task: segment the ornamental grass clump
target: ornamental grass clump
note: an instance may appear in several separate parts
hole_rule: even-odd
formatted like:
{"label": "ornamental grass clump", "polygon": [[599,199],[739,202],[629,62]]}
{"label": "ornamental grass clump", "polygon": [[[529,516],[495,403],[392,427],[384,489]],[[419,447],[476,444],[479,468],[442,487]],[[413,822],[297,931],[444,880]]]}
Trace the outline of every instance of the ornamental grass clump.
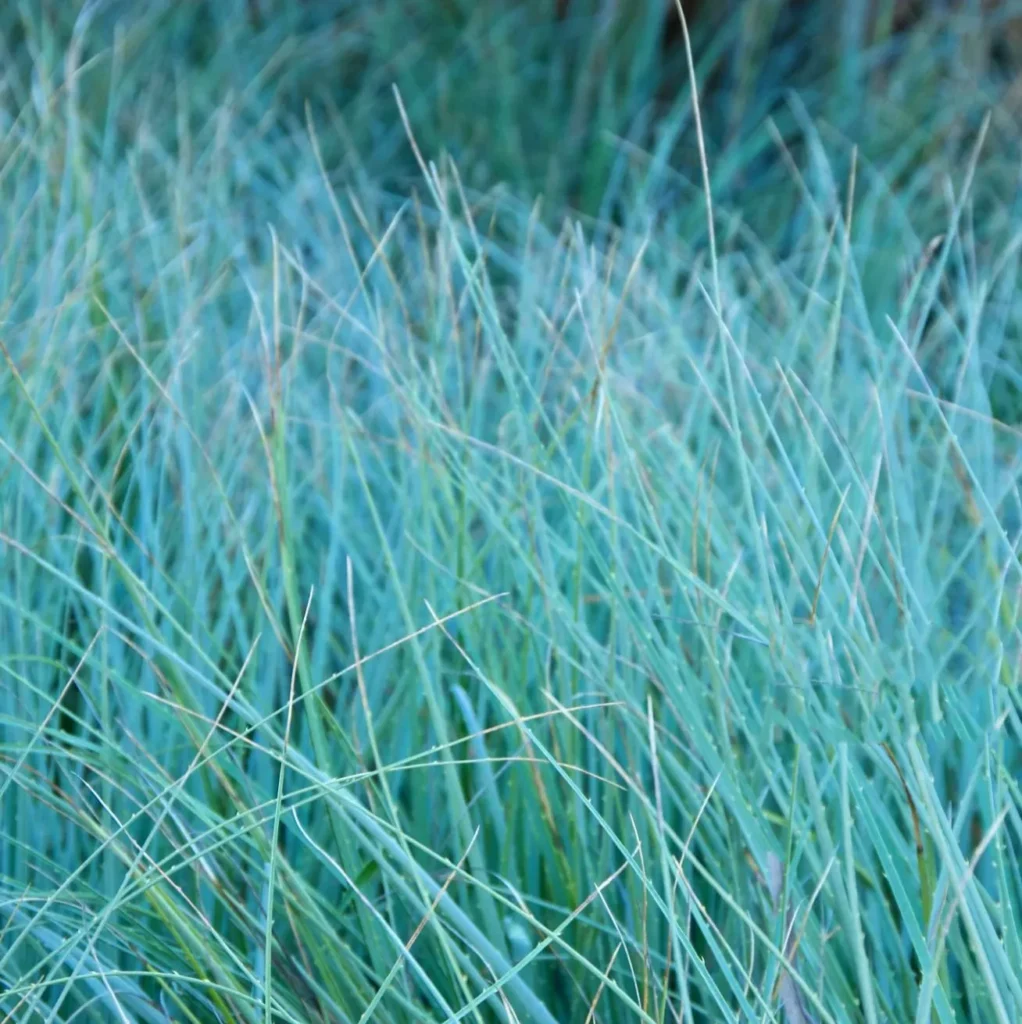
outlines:
{"label": "ornamental grass clump", "polygon": [[[598,207],[571,210],[568,191],[528,192],[535,164],[458,133],[471,76],[457,82],[445,123],[369,45],[398,5],[349,12],[367,34],[337,38],[308,12],[206,27],[222,48],[199,51],[198,15],[159,6],[113,24],[111,7],[64,26],[23,11],[6,81],[0,186],[0,1019],[22,1022],[711,1022],[1013,1022],[1022,1015],[1019,621],[1020,437],[1018,146],[1008,107],[935,78],[916,122],[931,142],[862,122],[806,92],[729,144],[715,114],[725,98],[700,96],[700,47],[649,145],[619,120]],[[332,47],[351,47],[370,69],[340,104],[314,83]],[[511,122],[535,83],[514,64],[488,81]],[[552,119],[531,157],[564,168]],[[462,27],[465,44],[484,38],[480,13]],[[919,81],[929,64],[886,70]],[[175,61],[154,67],[160,41]]]}

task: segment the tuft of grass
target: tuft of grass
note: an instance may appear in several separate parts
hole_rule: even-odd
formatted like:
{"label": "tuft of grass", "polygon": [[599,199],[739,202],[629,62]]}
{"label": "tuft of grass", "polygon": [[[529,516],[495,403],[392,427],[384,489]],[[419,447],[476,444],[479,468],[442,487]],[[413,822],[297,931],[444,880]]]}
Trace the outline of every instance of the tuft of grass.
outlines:
{"label": "tuft of grass", "polygon": [[[814,52],[797,83],[784,81],[811,36],[768,46],[784,15],[770,3],[664,57],[658,16],[577,3],[562,22],[526,3],[496,13],[453,3],[423,27],[399,5],[95,5],[72,10],[6,8],[0,210],[0,1014],[11,1021],[390,1022],[1010,1022],[1022,1015],[1019,475],[1018,143],[1006,84],[988,67],[968,95],[945,66],[966,16],[850,47],[825,75]],[[747,60],[736,82],[727,60],[739,30]]]}

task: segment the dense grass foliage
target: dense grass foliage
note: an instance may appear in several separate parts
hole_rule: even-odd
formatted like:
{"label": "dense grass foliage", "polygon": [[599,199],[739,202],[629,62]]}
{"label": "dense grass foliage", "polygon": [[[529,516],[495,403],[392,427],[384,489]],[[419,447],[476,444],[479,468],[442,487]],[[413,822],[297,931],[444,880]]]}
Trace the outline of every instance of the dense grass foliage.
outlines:
{"label": "dense grass foliage", "polygon": [[1022,353],[1018,286],[1020,153],[1010,88],[987,66],[963,90],[948,57],[977,23],[922,21],[908,34],[809,57],[814,20],[781,47],[759,46],[743,88],[724,65],[751,16],[694,43],[694,81],[718,81],[695,106],[684,52],[663,56],[653,13],[621,34],[579,3],[561,23],[530,5],[449,5],[420,32],[397,1],[370,5],[99,5],[80,16],[30,5],[6,7],[0,217],[0,1015],[13,1022],[667,1022],[1012,1022],[1022,1017],[1022,727],[1020,685]]}

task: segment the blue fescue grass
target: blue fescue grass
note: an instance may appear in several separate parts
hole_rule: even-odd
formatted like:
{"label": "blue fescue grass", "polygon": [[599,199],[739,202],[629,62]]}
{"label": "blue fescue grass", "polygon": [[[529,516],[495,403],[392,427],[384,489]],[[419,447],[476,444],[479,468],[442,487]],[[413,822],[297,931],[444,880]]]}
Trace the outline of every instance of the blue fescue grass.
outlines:
{"label": "blue fescue grass", "polygon": [[[343,9],[359,30],[341,41],[300,9],[257,23],[154,6],[142,18],[101,6],[72,33],[23,9],[7,28],[29,56],[11,63],[2,149],[0,464],[0,1008],[12,1021],[564,1021],[1013,1022],[1022,1011],[1019,647],[1018,147],[993,73],[969,96],[921,57],[884,67],[886,97],[864,123],[839,86],[877,72],[876,49],[851,49],[818,103],[808,88],[764,121],[751,78],[726,119],[720,95],[680,91],[649,137],[632,136],[616,91],[577,109],[588,141],[555,140],[562,96],[531,112],[547,136],[466,136],[491,89],[505,128],[544,92],[512,58],[515,17],[448,11],[449,46],[487,39],[510,63],[446,81],[402,32],[387,4]],[[314,79],[347,46],[362,62],[335,110]],[[570,161],[609,137],[613,159],[581,190]],[[566,45],[593,49],[596,29],[580,15],[563,26]],[[939,37],[930,24],[881,46],[910,50]],[[614,56],[639,68],[651,28]],[[693,81],[709,70],[697,36]],[[547,74],[579,82],[567,58]],[[895,89],[930,82],[909,104]]]}

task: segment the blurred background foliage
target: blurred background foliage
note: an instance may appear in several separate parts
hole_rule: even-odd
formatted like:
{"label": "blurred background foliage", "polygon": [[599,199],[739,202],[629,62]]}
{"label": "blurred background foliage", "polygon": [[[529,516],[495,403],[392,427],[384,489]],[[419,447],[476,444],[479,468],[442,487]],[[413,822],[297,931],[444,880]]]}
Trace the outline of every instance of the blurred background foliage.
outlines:
{"label": "blurred background foliage", "polygon": [[[83,38],[81,59],[108,51],[117,33],[126,59],[145,55],[155,86],[141,95],[136,120],[118,126],[129,139],[142,123],[157,131],[164,98],[175,101],[181,91],[232,97],[239,110],[286,112],[296,130],[304,130],[306,109],[337,130],[324,134],[325,155],[337,172],[387,188],[418,177],[397,116],[391,88],[399,88],[425,152],[448,151],[469,183],[481,189],[500,183],[524,198],[542,194],[549,206],[595,216],[612,212],[636,173],[664,190],[670,174],[689,181],[697,164],[685,50],[676,0],[520,0],[516,2],[248,0],[64,3],[24,1],[3,6],[4,62],[21,73],[8,76],[10,109],[18,109],[33,89],[54,89],[58,83],[31,83],[40,55],[61,53],[76,25]],[[1022,85],[1022,6],[1009,0],[688,0],[683,5],[690,30],[716,193],[724,200],[749,187],[763,188],[766,206],[773,174],[786,177],[777,137],[797,152],[808,119],[850,143],[896,188],[930,160],[961,157],[986,110],[995,110],[994,130],[1003,138],[1018,135]],[[108,61],[80,86],[95,94],[97,117],[104,109]]]}

